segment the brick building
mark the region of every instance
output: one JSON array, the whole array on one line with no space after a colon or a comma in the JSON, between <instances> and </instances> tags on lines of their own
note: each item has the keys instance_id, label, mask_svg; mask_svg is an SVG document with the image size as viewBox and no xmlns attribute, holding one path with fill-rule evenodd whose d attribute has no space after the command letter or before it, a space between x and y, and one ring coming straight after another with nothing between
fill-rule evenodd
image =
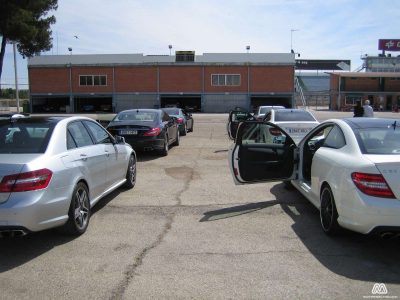
<instances>
[{"instance_id":1,"label":"brick building","mask_svg":"<svg viewBox=\"0 0 400 300\"><path fill-rule=\"evenodd\" d=\"M294 80L295 58L293 53L207 53L196 56L190 51L177 51L175 56L146 56L142 54L74 55L39 56L29 59L28 68L30 91L30 108L32 112L68 112L119 111L132 108L152 108L173 105L204 112L227 112L237 105L251 110L258 105L282 104L288 107L294 107Z\"/></svg>"},{"instance_id":2,"label":"brick building","mask_svg":"<svg viewBox=\"0 0 400 300\"><path fill-rule=\"evenodd\" d=\"M331 102L330 100L331 109L336 110L351 110L357 100L364 100L369 99L375 110L383 110L388 111L395 110L397 111L400 106L400 72L336 72L334 73L330 73L330 90Z\"/></svg>"}]
</instances>

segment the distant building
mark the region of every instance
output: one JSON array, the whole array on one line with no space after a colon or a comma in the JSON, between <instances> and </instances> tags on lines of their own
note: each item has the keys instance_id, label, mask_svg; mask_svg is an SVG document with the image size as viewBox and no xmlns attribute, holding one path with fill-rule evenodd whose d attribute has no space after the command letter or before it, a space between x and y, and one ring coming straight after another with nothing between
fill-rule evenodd
<instances>
[{"instance_id":1,"label":"distant building","mask_svg":"<svg viewBox=\"0 0 400 300\"><path fill-rule=\"evenodd\" d=\"M330 108L334 110L351 110L355 104L357 100L364 100L369 99L375 110L382 110L389 111L393 110L397 111L400 106L400 72L336 72L334 73L330 73L330 93L331 99Z\"/></svg>"},{"instance_id":2,"label":"distant building","mask_svg":"<svg viewBox=\"0 0 400 300\"><path fill-rule=\"evenodd\" d=\"M197 56L191 51L177 51L175 56L155 56L139 54L75 55L37 56L28 60L28 67L30 94L30 106L32 112L92 112L96 111L115 112L132 108L154 108L175 105L192 110L206 112L227 112L233 108L239 106L250 110L259 105L281 104L287 107L294 107L295 54L289 53L207 53Z\"/></svg>"}]
</instances>

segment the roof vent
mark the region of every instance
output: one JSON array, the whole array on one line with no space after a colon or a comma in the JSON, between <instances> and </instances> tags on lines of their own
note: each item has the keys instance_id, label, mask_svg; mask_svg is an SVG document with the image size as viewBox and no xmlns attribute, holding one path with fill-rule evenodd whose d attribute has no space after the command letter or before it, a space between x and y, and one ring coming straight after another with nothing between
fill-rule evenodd
<instances>
[{"instance_id":1,"label":"roof vent","mask_svg":"<svg viewBox=\"0 0 400 300\"><path fill-rule=\"evenodd\" d=\"M176 62L194 62L195 58L195 51L177 51L175 52Z\"/></svg>"}]
</instances>

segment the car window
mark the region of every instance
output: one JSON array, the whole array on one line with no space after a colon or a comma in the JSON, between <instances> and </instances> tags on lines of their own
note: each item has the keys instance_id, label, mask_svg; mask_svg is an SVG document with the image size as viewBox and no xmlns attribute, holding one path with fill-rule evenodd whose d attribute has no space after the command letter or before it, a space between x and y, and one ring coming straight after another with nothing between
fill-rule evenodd
<instances>
[{"instance_id":1,"label":"car window","mask_svg":"<svg viewBox=\"0 0 400 300\"><path fill-rule=\"evenodd\" d=\"M400 130L394 130L393 127L386 127L384 128L366 128L360 129L355 131L360 148L362 153L367 154L400 154Z\"/></svg>"},{"instance_id":2,"label":"car window","mask_svg":"<svg viewBox=\"0 0 400 300\"><path fill-rule=\"evenodd\" d=\"M85 126L80 121L76 121L68 125L68 129L67 129L77 147L82 147L90 145L93 145L93 142ZM67 142L67 147L72 144Z\"/></svg>"},{"instance_id":3,"label":"car window","mask_svg":"<svg viewBox=\"0 0 400 300\"><path fill-rule=\"evenodd\" d=\"M286 136L278 129L269 125L262 123L243 123L242 126L245 126L243 130L242 140L242 144L263 144L267 145L276 144L284 144L286 140Z\"/></svg>"},{"instance_id":4,"label":"car window","mask_svg":"<svg viewBox=\"0 0 400 300\"><path fill-rule=\"evenodd\" d=\"M168 108L163 110L170 115L178 115L180 114L179 109L175 108Z\"/></svg>"},{"instance_id":5,"label":"car window","mask_svg":"<svg viewBox=\"0 0 400 300\"><path fill-rule=\"evenodd\" d=\"M12 123L9 122L0 124L0 153L43 153L45 152L55 125L54 123L27 122L21 123L16 122Z\"/></svg>"},{"instance_id":6,"label":"car window","mask_svg":"<svg viewBox=\"0 0 400 300\"><path fill-rule=\"evenodd\" d=\"M84 121L84 123L88 128L95 140L95 143L98 144L106 143L110 143L112 142L111 138L105 129L103 128L98 124L94 122L88 121Z\"/></svg>"},{"instance_id":7,"label":"car window","mask_svg":"<svg viewBox=\"0 0 400 300\"><path fill-rule=\"evenodd\" d=\"M329 132L327 135L323 144L322 147L327 147L337 149L341 148L346 145L345 137L344 137L343 133L339 127L338 126L334 126Z\"/></svg>"},{"instance_id":8,"label":"car window","mask_svg":"<svg viewBox=\"0 0 400 300\"><path fill-rule=\"evenodd\" d=\"M67 130L67 149L73 149L78 147L73 138L71 134L70 130Z\"/></svg>"},{"instance_id":9,"label":"car window","mask_svg":"<svg viewBox=\"0 0 400 300\"><path fill-rule=\"evenodd\" d=\"M170 119L170 117L167 113L163 112L162 113L162 121L164 122L168 122Z\"/></svg>"},{"instance_id":10,"label":"car window","mask_svg":"<svg viewBox=\"0 0 400 300\"><path fill-rule=\"evenodd\" d=\"M298 110L276 110L275 113L274 120L275 122L288 121L316 121L316 120L308 111Z\"/></svg>"},{"instance_id":11,"label":"car window","mask_svg":"<svg viewBox=\"0 0 400 300\"><path fill-rule=\"evenodd\" d=\"M155 121L157 117L157 113L156 112L146 111L134 110L136 111L125 111L118 114L115 117L112 121L114 122L127 121L146 121L151 122Z\"/></svg>"}]
</instances>

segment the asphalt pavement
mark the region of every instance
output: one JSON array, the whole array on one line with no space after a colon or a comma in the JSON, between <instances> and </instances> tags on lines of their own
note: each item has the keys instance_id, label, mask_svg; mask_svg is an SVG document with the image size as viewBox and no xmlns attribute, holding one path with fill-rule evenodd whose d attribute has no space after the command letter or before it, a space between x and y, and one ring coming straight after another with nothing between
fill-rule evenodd
<instances>
[{"instance_id":1,"label":"asphalt pavement","mask_svg":"<svg viewBox=\"0 0 400 300\"><path fill-rule=\"evenodd\" d=\"M135 188L128 191L121 189L104 198L94 209L87 233L74 239L49 231L33 234L20 238L0 240L0 299L260 299L361 299L381 297L400 298L400 239L383 239L346 232L335 238L327 237L320 228L318 211L295 190L289 190L280 182L235 186L228 169L227 151L231 143L226 134L227 114L194 114L194 132L182 138L179 146L171 148L168 156L162 157L148 153L138 153L137 182ZM351 112L332 112L324 110L313 110L320 121L331 118L352 116ZM387 293L373 293L374 286L379 283L385 286ZM376 116L398 118L399 114L378 112Z\"/></svg>"}]
</instances>

